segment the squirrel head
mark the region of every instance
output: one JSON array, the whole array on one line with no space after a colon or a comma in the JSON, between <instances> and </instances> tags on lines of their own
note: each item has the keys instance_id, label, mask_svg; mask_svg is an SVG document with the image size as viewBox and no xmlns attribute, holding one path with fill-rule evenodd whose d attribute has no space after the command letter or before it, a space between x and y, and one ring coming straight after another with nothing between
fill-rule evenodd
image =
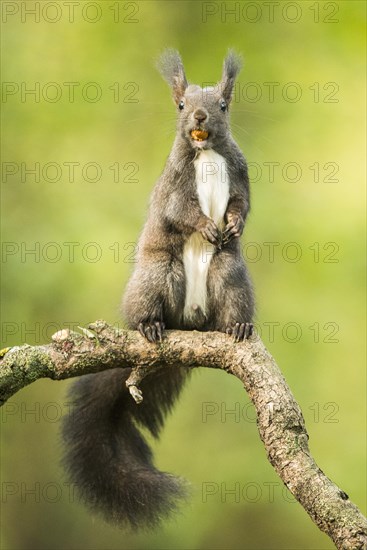
<instances>
[{"instance_id":1,"label":"squirrel head","mask_svg":"<svg viewBox=\"0 0 367 550\"><path fill-rule=\"evenodd\" d=\"M198 85L188 84L181 58L178 52L174 50L167 50L161 56L158 63L158 67L162 75L171 87L174 101L177 107L178 115L178 129L182 137L195 149L210 149L230 135L229 116L229 107L236 77L242 66L242 59L231 49L224 60L222 78L215 86L208 86L203 88Z\"/></svg>"}]
</instances>

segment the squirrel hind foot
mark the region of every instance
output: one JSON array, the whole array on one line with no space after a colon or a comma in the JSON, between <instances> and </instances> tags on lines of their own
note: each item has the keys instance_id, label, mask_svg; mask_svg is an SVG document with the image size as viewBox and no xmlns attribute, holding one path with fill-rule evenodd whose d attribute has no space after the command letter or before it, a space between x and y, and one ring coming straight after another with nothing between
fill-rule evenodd
<instances>
[{"instance_id":1,"label":"squirrel hind foot","mask_svg":"<svg viewBox=\"0 0 367 550\"><path fill-rule=\"evenodd\" d=\"M247 323L241 323L237 322L232 326L227 327L226 332L228 335L233 336L235 342L238 342L243 341L250 338L250 337L253 333L253 324L251 323L245 322Z\"/></svg>"},{"instance_id":2,"label":"squirrel hind foot","mask_svg":"<svg viewBox=\"0 0 367 550\"><path fill-rule=\"evenodd\" d=\"M141 322L138 325L137 329L142 336L152 343L162 342L163 338L163 332L165 328L165 324L161 321L155 320L151 321Z\"/></svg>"}]
</instances>

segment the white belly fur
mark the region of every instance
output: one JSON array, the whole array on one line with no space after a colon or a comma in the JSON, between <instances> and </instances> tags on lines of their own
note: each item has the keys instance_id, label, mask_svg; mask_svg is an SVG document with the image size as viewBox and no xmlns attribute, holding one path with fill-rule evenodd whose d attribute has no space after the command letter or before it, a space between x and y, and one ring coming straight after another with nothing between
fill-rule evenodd
<instances>
[{"instance_id":1,"label":"white belly fur","mask_svg":"<svg viewBox=\"0 0 367 550\"><path fill-rule=\"evenodd\" d=\"M225 158L212 150L202 150L199 155L194 161L197 190L200 205L204 214L212 218L219 228L223 228L225 214L229 198L229 181ZM199 232L194 232L184 245L183 259L186 279L186 292L184 312L184 319L189 321L195 317L193 306L198 305L206 315L207 285L207 276L211 260L215 250L214 246L203 239Z\"/></svg>"}]
</instances>

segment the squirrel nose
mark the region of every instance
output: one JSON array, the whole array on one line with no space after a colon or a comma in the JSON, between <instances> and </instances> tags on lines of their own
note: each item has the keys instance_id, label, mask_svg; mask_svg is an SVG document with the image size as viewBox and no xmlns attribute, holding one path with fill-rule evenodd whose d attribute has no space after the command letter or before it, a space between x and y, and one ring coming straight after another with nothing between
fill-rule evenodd
<instances>
[{"instance_id":1,"label":"squirrel nose","mask_svg":"<svg viewBox=\"0 0 367 550\"><path fill-rule=\"evenodd\" d=\"M206 120L207 116L207 115L204 111L199 109L200 110L195 111L194 116L198 123L200 123Z\"/></svg>"}]
</instances>

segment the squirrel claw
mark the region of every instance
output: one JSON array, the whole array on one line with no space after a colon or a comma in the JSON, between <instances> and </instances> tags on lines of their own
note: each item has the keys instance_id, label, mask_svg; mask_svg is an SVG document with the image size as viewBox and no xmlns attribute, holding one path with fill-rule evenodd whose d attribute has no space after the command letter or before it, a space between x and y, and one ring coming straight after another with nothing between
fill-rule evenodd
<instances>
[{"instance_id":1,"label":"squirrel claw","mask_svg":"<svg viewBox=\"0 0 367 550\"><path fill-rule=\"evenodd\" d=\"M240 237L243 231L244 224L243 220L241 216L236 214L228 214L228 222L223 233L223 243L226 244L234 238Z\"/></svg>"},{"instance_id":2,"label":"squirrel claw","mask_svg":"<svg viewBox=\"0 0 367 550\"><path fill-rule=\"evenodd\" d=\"M253 329L253 324L251 323L241 323L237 322L233 327L227 327L226 332L226 334L231 335L234 337L234 341L237 342L243 341L247 339L252 335Z\"/></svg>"},{"instance_id":3,"label":"squirrel claw","mask_svg":"<svg viewBox=\"0 0 367 550\"><path fill-rule=\"evenodd\" d=\"M150 342L155 344L157 341L162 342L163 336L163 331L165 327L164 323L160 321L154 321L150 322L140 322L137 328L140 334Z\"/></svg>"},{"instance_id":4,"label":"squirrel claw","mask_svg":"<svg viewBox=\"0 0 367 550\"><path fill-rule=\"evenodd\" d=\"M221 235L219 230L215 223L211 218L206 217L198 226L198 230L202 235L205 240L216 246L220 245L221 239Z\"/></svg>"}]
</instances>

